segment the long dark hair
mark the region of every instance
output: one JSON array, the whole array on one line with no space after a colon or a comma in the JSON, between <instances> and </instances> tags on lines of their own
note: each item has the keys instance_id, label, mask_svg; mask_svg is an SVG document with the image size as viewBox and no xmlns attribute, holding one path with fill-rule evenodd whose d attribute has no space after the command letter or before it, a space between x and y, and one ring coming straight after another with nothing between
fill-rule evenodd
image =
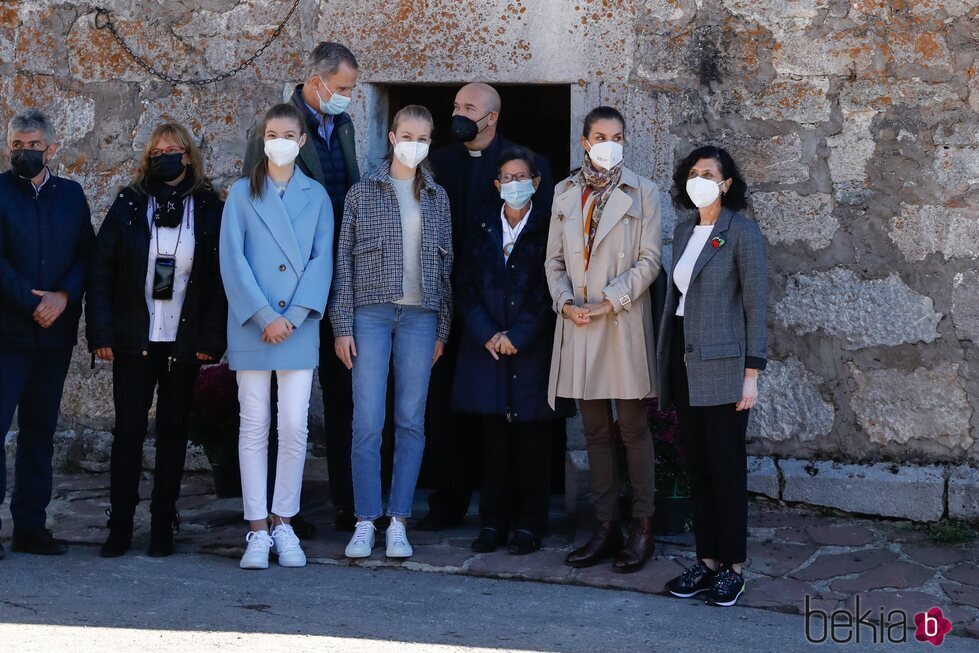
<instances>
[{"instance_id":1,"label":"long dark hair","mask_svg":"<svg viewBox=\"0 0 979 653\"><path fill-rule=\"evenodd\" d=\"M292 103L281 103L272 107L265 115L258 133L260 139L264 142L264 134L270 121L279 118L285 118L293 120L298 126L298 130L301 135L306 133L305 123L298 109ZM252 198L256 199L261 198L264 192L266 178L268 174L268 158L264 153L249 175L249 187Z\"/></svg>"},{"instance_id":2,"label":"long dark hair","mask_svg":"<svg viewBox=\"0 0 979 653\"><path fill-rule=\"evenodd\" d=\"M721 205L737 212L747 207L747 184L733 158L728 151L723 148L715 146L703 146L694 150L679 163L673 175L673 203L677 208L697 209L685 190L691 168L699 161L705 159L713 159L718 163L723 180L732 179L731 187L721 197Z\"/></svg>"},{"instance_id":3,"label":"long dark hair","mask_svg":"<svg viewBox=\"0 0 979 653\"><path fill-rule=\"evenodd\" d=\"M396 133L401 122L405 120L419 120L427 123L430 127L434 128L434 123L433 118L429 110L425 106L415 104L405 106L396 113L392 121L391 132ZM419 165L415 175L413 186L413 192L416 200L420 200L421 191L425 185L425 178L421 171L425 171L431 174L431 166L427 157ZM393 146L390 146L388 154L386 158L389 162L393 161Z\"/></svg>"}]
</instances>

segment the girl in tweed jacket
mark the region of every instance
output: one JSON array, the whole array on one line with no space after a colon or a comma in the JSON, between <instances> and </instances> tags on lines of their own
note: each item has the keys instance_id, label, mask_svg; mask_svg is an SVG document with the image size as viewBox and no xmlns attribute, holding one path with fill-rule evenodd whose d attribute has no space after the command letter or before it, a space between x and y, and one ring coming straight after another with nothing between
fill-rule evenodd
<instances>
[{"instance_id":1,"label":"girl in tweed jacket","mask_svg":"<svg viewBox=\"0 0 979 653\"><path fill-rule=\"evenodd\" d=\"M346 198L329 311L336 336L335 353L352 372L354 412L353 419L352 470L357 526L345 554L353 559L370 556L375 540L374 521L382 515L380 446L385 418L387 381L392 363L395 381L395 458L387 513L392 519L386 533L386 556L405 559L413 554L405 530L405 520L409 517L425 444L424 417L431 368L442 355L450 327L452 250L451 218L447 193L434 182L425 162L434 125L427 109L413 104L397 112L389 137L393 150L391 158L351 189Z\"/></svg>"}]
</instances>

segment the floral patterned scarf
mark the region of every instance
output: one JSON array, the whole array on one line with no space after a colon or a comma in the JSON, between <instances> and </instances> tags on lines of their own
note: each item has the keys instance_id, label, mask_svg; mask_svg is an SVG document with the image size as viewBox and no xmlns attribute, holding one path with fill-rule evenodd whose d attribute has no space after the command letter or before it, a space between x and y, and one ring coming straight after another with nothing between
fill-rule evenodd
<instances>
[{"instance_id":1,"label":"floral patterned scarf","mask_svg":"<svg viewBox=\"0 0 979 653\"><path fill-rule=\"evenodd\" d=\"M579 180L583 187L582 200L582 208L584 220L585 252L585 266L587 270L590 259L591 249L603 211L613 191L619 185L624 164L621 163L610 170L601 169L593 165L587 152L580 171Z\"/></svg>"}]
</instances>

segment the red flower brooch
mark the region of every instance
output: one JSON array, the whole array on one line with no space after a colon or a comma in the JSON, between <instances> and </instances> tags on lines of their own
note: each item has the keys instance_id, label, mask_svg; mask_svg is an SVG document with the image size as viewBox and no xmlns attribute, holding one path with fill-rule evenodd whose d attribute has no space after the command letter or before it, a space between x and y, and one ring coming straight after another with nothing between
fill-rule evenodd
<instances>
[{"instance_id":1,"label":"red flower brooch","mask_svg":"<svg viewBox=\"0 0 979 653\"><path fill-rule=\"evenodd\" d=\"M725 240L719 236L715 236L710 241L712 248L716 249L722 246L725 242Z\"/></svg>"}]
</instances>

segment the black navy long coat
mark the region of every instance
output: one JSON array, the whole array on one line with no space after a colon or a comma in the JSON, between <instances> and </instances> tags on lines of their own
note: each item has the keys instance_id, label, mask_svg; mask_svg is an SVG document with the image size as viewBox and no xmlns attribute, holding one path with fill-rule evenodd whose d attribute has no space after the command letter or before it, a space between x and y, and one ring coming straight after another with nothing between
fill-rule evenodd
<instances>
[{"instance_id":1,"label":"black navy long coat","mask_svg":"<svg viewBox=\"0 0 979 653\"><path fill-rule=\"evenodd\" d=\"M479 214L457 260L457 307L461 320L461 341L453 385L452 408L459 412L487 415L509 416L512 421L535 421L568 415L568 406L559 406L559 414L551 410L546 401L555 318L544 271L544 263L550 213L543 202L534 205L509 260L505 263L502 251L501 202ZM505 330L519 353L494 360L484 344L497 333Z\"/></svg>"}]
</instances>

